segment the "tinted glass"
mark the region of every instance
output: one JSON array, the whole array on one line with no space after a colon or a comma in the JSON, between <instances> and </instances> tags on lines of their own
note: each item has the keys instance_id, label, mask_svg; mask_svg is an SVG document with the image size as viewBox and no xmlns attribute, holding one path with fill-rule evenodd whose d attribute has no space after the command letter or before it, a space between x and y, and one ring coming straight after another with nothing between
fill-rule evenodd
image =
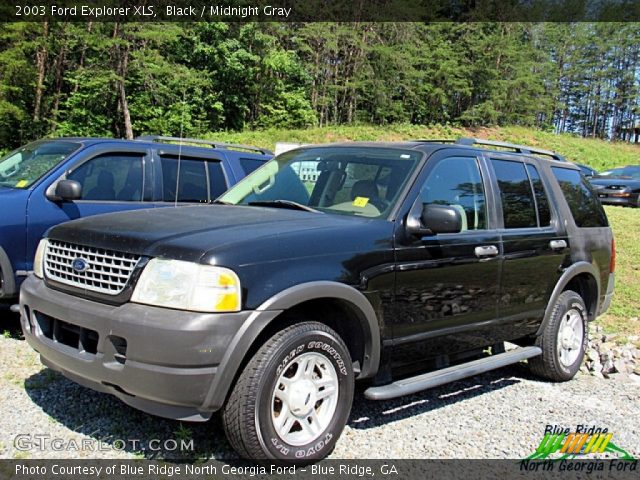
<instances>
[{"instance_id":1,"label":"tinted glass","mask_svg":"<svg viewBox=\"0 0 640 480\"><path fill-rule=\"evenodd\" d=\"M242 169L246 175L248 175L263 165L265 162L257 159L247 158L240 158L240 164Z\"/></svg>"},{"instance_id":2,"label":"tinted glass","mask_svg":"<svg viewBox=\"0 0 640 480\"><path fill-rule=\"evenodd\" d=\"M53 141L51 142L34 142L11 152L0 160L0 186L23 189L28 188L46 173L56 166L81 146L76 143L61 141Z\"/></svg>"},{"instance_id":3,"label":"tinted glass","mask_svg":"<svg viewBox=\"0 0 640 480\"><path fill-rule=\"evenodd\" d=\"M215 199L226 191L227 185L225 177L220 163L212 161L213 162L208 162L209 177L210 193L210 198Z\"/></svg>"},{"instance_id":4,"label":"tinted glass","mask_svg":"<svg viewBox=\"0 0 640 480\"><path fill-rule=\"evenodd\" d=\"M602 176L614 176L627 177L636 179L640 179L640 166L627 166L604 171L597 175Z\"/></svg>"},{"instance_id":5,"label":"tinted glass","mask_svg":"<svg viewBox=\"0 0 640 480\"><path fill-rule=\"evenodd\" d=\"M544 227L550 225L551 221L551 216L549 202L544 186L537 170L533 165L527 165L526 167L534 190L538 214L539 226Z\"/></svg>"},{"instance_id":6,"label":"tinted glass","mask_svg":"<svg viewBox=\"0 0 640 480\"><path fill-rule=\"evenodd\" d=\"M597 171L594 169L585 165L577 164L577 165L585 176L594 176L598 175Z\"/></svg>"},{"instance_id":7,"label":"tinted glass","mask_svg":"<svg viewBox=\"0 0 640 480\"><path fill-rule=\"evenodd\" d=\"M294 208L303 209L307 207L333 214L350 215L378 218L387 214L398 199L400 193L422 156L421 152L391 148L371 147L314 147L294 150L282 154L237 184L221 197L222 201L236 204Z\"/></svg>"},{"instance_id":8,"label":"tinted glass","mask_svg":"<svg viewBox=\"0 0 640 480\"><path fill-rule=\"evenodd\" d=\"M523 162L499 160L493 159L491 161L497 178L501 196L503 213L504 225L505 228L518 228L537 227L537 220L533 193Z\"/></svg>"},{"instance_id":9,"label":"tinted glass","mask_svg":"<svg viewBox=\"0 0 640 480\"><path fill-rule=\"evenodd\" d=\"M209 202L209 197L206 166L206 162L198 160L192 160L183 158L179 161L177 157L172 157L166 156L161 158L163 179L163 201L168 202L181 202L204 203ZM178 163L181 167L178 176Z\"/></svg>"},{"instance_id":10,"label":"tinted glass","mask_svg":"<svg viewBox=\"0 0 640 480\"><path fill-rule=\"evenodd\" d=\"M480 172L476 158L467 157L453 157L440 160L429 174L421 191L420 197L423 204L430 204L449 205L455 207L462 215L462 230L477 230L486 229L486 208L485 195Z\"/></svg>"},{"instance_id":11,"label":"tinted glass","mask_svg":"<svg viewBox=\"0 0 640 480\"><path fill-rule=\"evenodd\" d=\"M143 156L135 154L107 154L89 160L67 175L68 179L78 181L82 187L82 200L103 201L143 201Z\"/></svg>"},{"instance_id":12,"label":"tinted glass","mask_svg":"<svg viewBox=\"0 0 640 480\"><path fill-rule=\"evenodd\" d=\"M577 226L582 227L599 227L608 225L606 215L591 186L583 176L577 171L559 167L552 167L553 172L558 181L567 201Z\"/></svg>"}]
</instances>

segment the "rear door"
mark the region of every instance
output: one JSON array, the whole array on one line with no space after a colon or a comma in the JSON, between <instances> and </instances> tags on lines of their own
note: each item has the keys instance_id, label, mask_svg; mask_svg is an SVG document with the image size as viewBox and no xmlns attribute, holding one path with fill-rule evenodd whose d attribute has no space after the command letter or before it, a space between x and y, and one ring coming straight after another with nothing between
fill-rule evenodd
<instances>
[{"instance_id":1,"label":"rear door","mask_svg":"<svg viewBox=\"0 0 640 480\"><path fill-rule=\"evenodd\" d=\"M545 184L535 160L506 154L491 154L488 160L493 185L497 190L498 221L502 246L502 274L498 307L500 317L509 338L513 339L535 332L544 313L549 296L560 276L563 260L569 251L568 238L548 195L550 189Z\"/></svg>"},{"instance_id":2,"label":"rear door","mask_svg":"<svg viewBox=\"0 0 640 480\"><path fill-rule=\"evenodd\" d=\"M160 151L154 160L155 166L154 204L158 207L180 204L198 203L203 204L210 203L227 190L232 183L221 159L215 156L203 158Z\"/></svg>"}]
</instances>

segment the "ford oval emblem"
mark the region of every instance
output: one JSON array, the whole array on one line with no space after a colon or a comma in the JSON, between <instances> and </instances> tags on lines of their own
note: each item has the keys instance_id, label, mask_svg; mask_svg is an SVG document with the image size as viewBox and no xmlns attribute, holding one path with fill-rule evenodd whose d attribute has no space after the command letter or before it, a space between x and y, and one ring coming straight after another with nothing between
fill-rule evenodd
<instances>
[{"instance_id":1,"label":"ford oval emblem","mask_svg":"<svg viewBox=\"0 0 640 480\"><path fill-rule=\"evenodd\" d=\"M89 268L90 266L87 260L83 258L79 257L79 258L74 259L72 263L72 267L76 272L81 273L86 272Z\"/></svg>"}]
</instances>

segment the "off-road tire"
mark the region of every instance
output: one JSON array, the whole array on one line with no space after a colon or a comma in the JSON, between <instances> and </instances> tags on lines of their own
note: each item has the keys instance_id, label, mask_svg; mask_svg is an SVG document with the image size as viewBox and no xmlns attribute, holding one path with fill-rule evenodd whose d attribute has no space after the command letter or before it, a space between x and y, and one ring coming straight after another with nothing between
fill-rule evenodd
<instances>
[{"instance_id":1,"label":"off-road tire","mask_svg":"<svg viewBox=\"0 0 640 480\"><path fill-rule=\"evenodd\" d=\"M318 322L305 322L293 325L275 334L255 353L240 375L222 412L222 419L227 439L239 455L245 458L279 464L306 464L322 459L331 453L348 419L353 399L354 385L354 375L349 351L343 341L334 330ZM337 402L329 424L317 438L305 445L288 445L275 430L272 418L273 401L272 396L281 373L297 358L308 353L321 354L335 368L338 384Z\"/></svg>"},{"instance_id":2,"label":"off-road tire","mask_svg":"<svg viewBox=\"0 0 640 480\"><path fill-rule=\"evenodd\" d=\"M579 370L584 357L588 338L587 311L584 301L580 295L574 291L566 290L558 297L555 303L548 322L541 335L536 338L535 345L542 348L543 354L528 360L530 369L536 376L553 381L567 381L573 378ZM562 323L571 310L578 311L581 317L583 334L577 359L569 366L564 365L560 360L558 350L558 334Z\"/></svg>"}]
</instances>

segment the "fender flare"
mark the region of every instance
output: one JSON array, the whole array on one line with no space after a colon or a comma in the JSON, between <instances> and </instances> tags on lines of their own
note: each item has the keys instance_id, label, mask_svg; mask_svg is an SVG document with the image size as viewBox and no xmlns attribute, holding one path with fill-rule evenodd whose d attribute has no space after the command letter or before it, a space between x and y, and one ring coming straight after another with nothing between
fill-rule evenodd
<instances>
[{"instance_id":1,"label":"fender flare","mask_svg":"<svg viewBox=\"0 0 640 480\"><path fill-rule=\"evenodd\" d=\"M252 312L229 344L202 406L207 411L217 410L223 406L230 388L247 353L262 331L279 315L286 310L305 301L322 298L331 298L343 300L351 304L360 321L364 336L364 360L359 378L367 378L375 375L379 366L381 346L380 331L376 314L370 303L361 292L350 286L336 282L319 281L301 284L286 289L271 297Z\"/></svg>"},{"instance_id":2,"label":"fender flare","mask_svg":"<svg viewBox=\"0 0 640 480\"><path fill-rule=\"evenodd\" d=\"M2 271L4 282L4 287L0 293L0 298L8 298L13 296L17 293L16 290L15 273L12 266L9 258L4 249L0 246L0 267Z\"/></svg>"},{"instance_id":3,"label":"fender flare","mask_svg":"<svg viewBox=\"0 0 640 480\"><path fill-rule=\"evenodd\" d=\"M570 281L578 275L584 273L590 274L595 280L597 289L596 296L596 307L593 312L598 312L598 304L600 300L600 295L601 289L599 273L593 265L585 261L581 261L574 264L565 270L556 284L550 298L544 313L543 320L535 335L537 336L541 335L550 320L551 315L554 306L558 298Z\"/></svg>"}]
</instances>

